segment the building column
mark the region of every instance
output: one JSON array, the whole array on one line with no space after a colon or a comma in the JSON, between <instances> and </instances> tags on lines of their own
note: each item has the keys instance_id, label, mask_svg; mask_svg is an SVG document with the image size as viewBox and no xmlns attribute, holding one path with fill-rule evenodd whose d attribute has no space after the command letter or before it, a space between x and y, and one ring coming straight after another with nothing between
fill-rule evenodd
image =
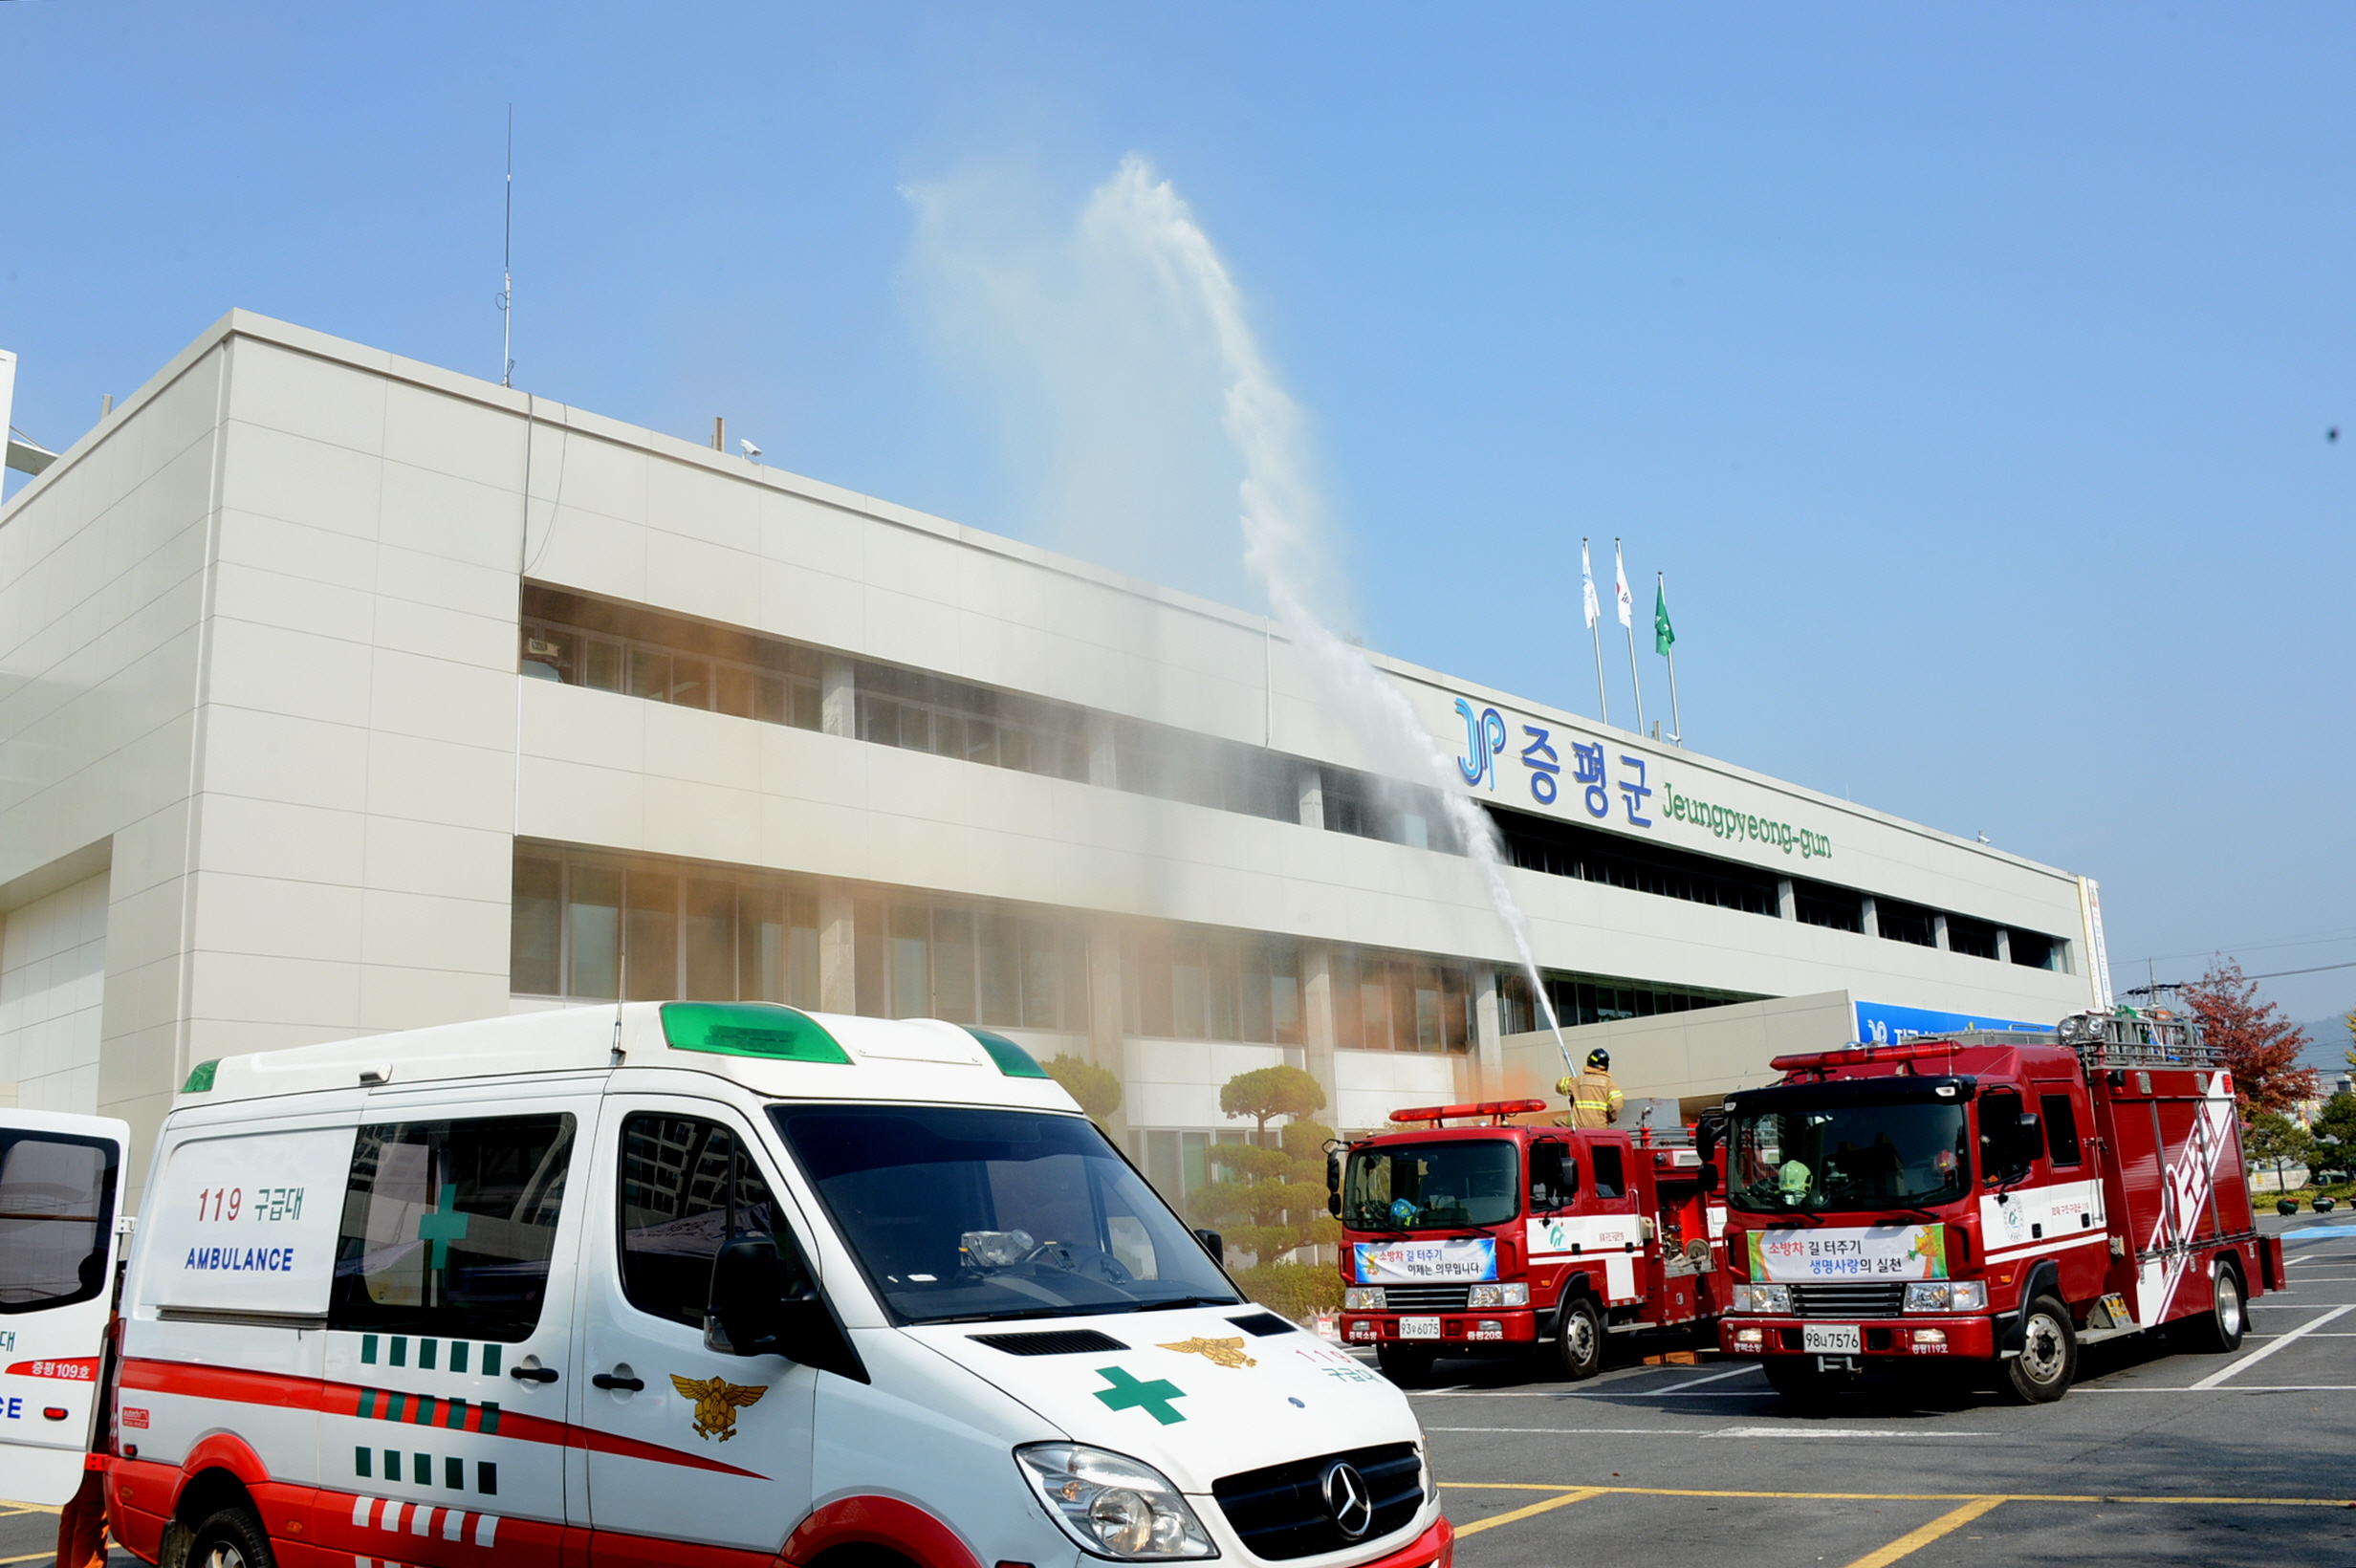
<instances>
[{"instance_id":1,"label":"building column","mask_svg":"<svg viewBox=\"0 0 2356 1568\"><path fill-rule=\"evenodd\" d=\"M1499 1000L1498 970L1494 966L1482 966L1473 971L1474 1007L1473 1013L1476 1099L1499 1098L1503 1095L1502 1067L1502 1034Z\"/></svg>"},{"instance_id":2,"label":"building column","mask_svg":"<svg viewBox=\"0 0 2356 1568\"><path fill-rule=\"evenodd\" d=\"M1118 753L1114 722L1108 715L1090 711L1085 720L1085 735L1088 756L1088 782L1095 787L1119 788Z\"/></svg>"},{"instance_id":3,"label":"building column","mask_svg":"<svg viewBox=\"0 0 2356 1568\"><path fill-rule=\"evenodd\" d=\"M1868 936L1879 936L1876 902L1871 894L1861 894L1861 925L1863 933Z\"/></svg>"},{"instance_id":4,"label":"building column","mask_svg":"<svg viewBox=\"0 0 2356 1568\"><path fill-rule=\"evenodd\" d=\"M1996 958L1999 963L2010 964L2012 959L2009 928L2000 925L1996 927Z\"/></svg>"},{"instance_id":5,"label":"building column","mask_svg":"<svg viewBox=\"0 0 2356 1568\"><path fill-rule=\"evenodd\" d=\"M1789 876L1779 878L1778 895L1779 919L1797 923L1798 917L1796 892L1793 880Z\"/></svg>"},{"instance_id":6,"label":"building column","mask_svg":"<svg viewBox=\"0 0 2356 1568\"><path fill-rule=\"evenodd\" d=\"M1087 933L1088 991L1088 1056L1094 1063L1123 1078L1124 1105L1128 1089L1125 1065L1124 992L1120 929L1108 921L1092 925Z\"/></svg>"},{"instance_id":7,"label":"building column","mask_svg":"<svg viewBox=\"0 0 2356 1568\"><path fill-rule=\"evenodd\" d=\"M854 899L849 886L832 881L821 882L818 891L818 957L819 1011L844 1014L856 1014L857 1008Z\"/></svg>"},{"instance_id":8,"label":"building column","mask_svg":"<svg viewBox=\"0 0 2356 1568\"><path fill-rule=\"evenodd\" d=\"M1325 826L1322 795L1322 770L1315 764L1301 763L1297 773L1298 819L1301 826L1321 829Z\"/></svg>"},{"instance_id":9,"label":"building column","mask_svg":"<svg viewBox=\"0 0 2356 1568\"><path fill-rule=\"evenodd\" d=\"M821 677L821 733L855 738L857 733L856 686L854 662L847 658L830 655L823 658Z\"/></svg>"},{"instance_id":10,"label":"building column","mask_svg":"<svg viewBox=\"0 0 2356 1568\"><path fill-rule=\"evenodd\" d=\"M1948 918L1945 913L1933 911L1932 919L1934 946L1938 950L1950 950L1948 925Z\"/></svg>"},{"instance_id":11,"label":"building column","mask_svg":"<svg viewBox=\"0 0 2356 1568\"><path fill-rule=\"evenodd\" d=\"M1302 1019L1305 1068L1326 1092L1327 1107L1322 1116L1327 1124L1340 1128L1340 1095L1337 1069L1334 992L1335 966L1332 949L1323 944L1307 944L1301 948Z\"/></svg>"}]
</instances>

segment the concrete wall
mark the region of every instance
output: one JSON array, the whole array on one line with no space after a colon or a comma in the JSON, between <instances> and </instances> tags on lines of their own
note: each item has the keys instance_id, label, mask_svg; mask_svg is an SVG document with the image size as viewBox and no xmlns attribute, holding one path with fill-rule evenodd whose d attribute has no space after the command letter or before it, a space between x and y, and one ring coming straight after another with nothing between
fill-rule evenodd
<instances>
[{"instance_id":1,"label":"concrete wall","mask_svg":"<svg viewBox=\"0 0 2356 1568\"><path fill-rule=\"evenodd\" d=\"M56 1111L82 1111L98 1103L108 907L108 877L103 872L0 914L0 1104Z\"/></svg>"},{"instance_id":2,"label":"concrete wall","mask_svg":"<svg viewBox=\"0 0 2356 1568\"><path fill-rule=\"evenodd\" d=\"M1777 1054L1837 1048L1855 1039L1855 1013L1849 992L1838 991L1582 1026L1562 1031L1573 1062L1584 1063L1587 1053L1600 1045L1610 1052L1614 1078L1627 1099L1677 1099L1689 1118L1731 1090L1766 1084L1778 1077L1766 1064ZM1538 1094L1555 1103L1553 1085L1563 1074L1562 1056L1552 1034L1543 1031L1508 1036L1503 1043L1504 1078L1493 1092L1505 1098Z\"/></svg>"}]
</instances>

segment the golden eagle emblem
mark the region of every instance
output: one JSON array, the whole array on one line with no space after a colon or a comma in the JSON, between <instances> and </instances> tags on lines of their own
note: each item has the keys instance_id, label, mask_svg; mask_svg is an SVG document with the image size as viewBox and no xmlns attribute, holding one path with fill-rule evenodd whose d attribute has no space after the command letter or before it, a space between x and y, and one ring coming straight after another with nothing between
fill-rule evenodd
<instances>
[{"instance_id":1,"label":"golden eagle emblem","mask_svg":"<svg viewBox=\"0 0 2356 1568\"><path fill-rule=\"evenodd\" d=\"M1211 1339L1196 1337L1184 1341L1163 1344L1158 1347L1179 1353L1200 1355L1221 1367L1236 1369L1256 1365L1256 1361L1244 1352L1245 1339L1240 1337L1222 1339Z\"/></svg>"},{"instance_id":2,"label":"golden eagle emblem","mask_svg":"<svg viewBox=\"0 0 2356 1568\"><path fill-rule=\"evenodd\" d=\"M681 1395L693 1403L695 1419L693 1428L699 1437L709 1438L715 1435L724 1442L735 1435L736 1410L755 1405L768 1390L765 1386L735 1385L717 1376L701 1383L673 1374L670 1381Z\"/></svg>"}]
</instances>

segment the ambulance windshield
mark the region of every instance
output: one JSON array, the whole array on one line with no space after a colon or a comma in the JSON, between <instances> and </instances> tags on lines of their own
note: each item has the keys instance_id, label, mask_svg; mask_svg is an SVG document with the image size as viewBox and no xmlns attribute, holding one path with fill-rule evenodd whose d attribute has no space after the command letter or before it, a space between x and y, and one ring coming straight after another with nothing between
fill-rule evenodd
<instances>
[{"instance_id":1,"label":"ambulance windshield","mask_svg":"<svg viewBox=\"0 0 2356 1568\"><path fill-rule=\"evenodd\" d=\"M1240 1298L1189 1230L1091 1123L1074 1116L1020 1110L933 1106L774 1105L772 1116L848 1245L892 1311L909 1321L958 1321L1124 1312L1194 1304L1240 1305Z\"/></svg>"},{"instance_id":2,"label":"ambulance windshield","mask_svg":"<svg viewBox=\"0 0 2356 1568\"><path fill-rule=\"evenodd\" d=\"M1897 1207L1917 1208L1954 1201L1966 1195L1971 1178L1966 1117L1961 1104L1932 1101L1861 1103L1851 1101L1735 1112L1728 1130L1730 1202L1737 1209L1755 1212L1857 1211Z\"/></svg>"},{"instance_id":3,"label":"ambulance windshield","mask_svg":"<svg viewBox=\"0 0 2356 1568\"><path fill-rule=\"evenodd\" d=\"M1359 1230L1407 1230L1491 1226L1514 1220L1518 1213L1518 1144L1502 1138L1377 1145L1351 1152L1342 1215L1344 1225Z\"/></svg>"}]
</instances>

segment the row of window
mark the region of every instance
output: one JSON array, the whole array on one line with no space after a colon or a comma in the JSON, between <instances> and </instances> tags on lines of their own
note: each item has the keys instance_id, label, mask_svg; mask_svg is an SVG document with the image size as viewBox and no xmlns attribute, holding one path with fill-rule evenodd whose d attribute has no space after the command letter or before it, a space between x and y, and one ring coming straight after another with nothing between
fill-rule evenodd
<instances>
[{"instance_id":1,"label":"row of window","mask_svg":"<svg viewBox=\"0 0 2356 1568\"><path fill-rule=\"evenodd\" d=\"M1464 852L1436 791L1174 728L1105 717L1108 747L1101 766L1092 766L1088 709L866 661L853 662L853 733L866 741L1284 821L1302 820L1304 785L1316 783L1324 829L1453 854ZM807 646L527 582L524 588L519 668L529 676L816 730L822 727L822 655ZM1532 814L1490 807L1512 863L1525 869L1776 918L1782 914L1778 878L1764 870ZM2048 969L2063 965L2062 944L2050 936L1949 914L1947 947L1954 951ZM1795 880L1795 914L1803 923L1862 933L1865 894ZM1876 933L1887 939L1936 947L1933 911L1893 900L1877 900Z\"/></svg>"},{"instance_id":2,"label":"row of window","mask_svg":"<svg viewBox=\"0 0 2356 1568\"><path fill-rule=\"evenodd\" d=\"M658 862L620 863L605 856L524 850L514 860L511 955L513 992L594 1000L759 1000L819 1008L820 919L815 890L787 879L729 876ZM1084 1034L1090 1013L1087 935L1077 922L996 906L860 897L852 903L851 954L857 1012L872 1017L937 1017L967 1024ZM1299 1045L1304 1040L1300 945L1284 938L1142 926L1124 933L1120 952L1123 1030L1132 1036ZM1469 1051L1474 1036L1469 971L1463 965L1343 949L1333 957L1335 1041L1340 1048L1419 1053Z\"/></svg>"},{"instance_id":3,"label":"row of window","mask_svg":"<svg viewBox=\"0 0 2356 1568\"><path fill-rule=\"evenodd\" d=\"M1679 987L1621 977L1587 974L1546 975L1546 994L1560 1027L1569 1027L1706 1009L1734 1003L1765 999L1757 994L1698 987ZM1527 975L1510 971L1499 976L1500 1030L1506 1034L1529 1033L1543 1025Z\"/></svg>"}]
</instances>

